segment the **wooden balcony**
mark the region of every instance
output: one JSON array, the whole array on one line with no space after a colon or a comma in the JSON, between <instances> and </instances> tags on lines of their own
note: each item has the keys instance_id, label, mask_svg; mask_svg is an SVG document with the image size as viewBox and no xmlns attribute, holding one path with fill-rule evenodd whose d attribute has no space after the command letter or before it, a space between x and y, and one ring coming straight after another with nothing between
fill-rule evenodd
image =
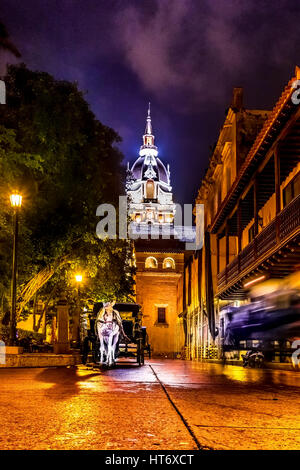
<instances>
[{"instance_id":1,"label":"wooden balcony","mask_svg":"<svg viewBox=\"0 0 300 470\"><path fill-rule=\"evenodd\" d=\"M250 244L245 247L222 272L218 274L217 281L217 296L223 299L237 299L245 297L245 293L241 282L248 276L256 272L265 273L274 277L283 277L294 270L295 264L300 262L299 242L300 234L300 194L278 214L276 218L259 233Z\"/></svg>"}]
</instances>

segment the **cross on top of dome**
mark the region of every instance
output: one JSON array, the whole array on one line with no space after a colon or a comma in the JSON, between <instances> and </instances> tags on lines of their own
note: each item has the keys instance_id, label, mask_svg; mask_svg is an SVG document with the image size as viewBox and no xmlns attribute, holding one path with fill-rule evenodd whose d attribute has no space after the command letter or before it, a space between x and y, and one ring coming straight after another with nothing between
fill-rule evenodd
<instances>
[{"instance_id":1,"label":"cross on top of dome","mask_svg":"<svg viewBox=\"0 0 300 470\"><path fill-rule=\"evenodd\" d=\"M152 130L151 115L150 108L151 104L149 101L148 107L148 111L147 118L146 122L145 135L152 135Z\"/></svg>"}]
</instances>

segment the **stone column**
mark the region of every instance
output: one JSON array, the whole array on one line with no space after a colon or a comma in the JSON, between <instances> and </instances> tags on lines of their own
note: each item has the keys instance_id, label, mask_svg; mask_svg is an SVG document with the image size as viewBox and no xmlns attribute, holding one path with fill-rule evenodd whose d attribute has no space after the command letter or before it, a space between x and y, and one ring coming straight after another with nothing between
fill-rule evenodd
<instances>
[{"instance_id":1,"label":"stone column","mask_svg":"<svg viewBox=\"0 0 300 470\"><path fill-rule=\"evenodd\" d=\"M70 352L69 333L69 308L66 297L62 295L57 304L57 342L54 346L54 352L57 354L64 354Z\"/></svg>"},{"instance_id":2,"label":"stone column","mask_svg":"<svg viewBox=\"0 0 300 470\"><path fill-rule=\"evenodd\" d=\"M77 291L76 308L73 317L73 325L71 334L72 338L72 346L79 347L80 339L80 319L81 315L80 296L80 291L79 286Z\"/></svg>"}]
</instances>

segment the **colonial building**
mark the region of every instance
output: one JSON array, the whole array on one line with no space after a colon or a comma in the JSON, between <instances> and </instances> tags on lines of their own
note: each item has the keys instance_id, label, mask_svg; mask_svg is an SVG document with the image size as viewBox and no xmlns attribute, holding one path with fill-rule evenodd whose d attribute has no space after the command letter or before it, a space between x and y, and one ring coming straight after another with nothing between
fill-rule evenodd
<instances>
[{"instance_id":1,"label":"colonial building","mask_svg":"<svg viewBox=\"0 0 300 470\"><path fill-rule=\"evenodd\" d=\"M230 306L239 306L250 301L249 288L267 280L277 283L279 278L287 281L291 275L299 282L300 250L300 108L292 102L292 96L295 91L292 85L300 76L298 67L295 75L284 90L272 111L246 110L243 106L242 89L234 89L233 99L210 160L206 174L200 186L197 202L205 204L205 243L203 249L191 256L185 266L185 279L183 309L182 317L186 326L187 335L186 340L188 356L192 358L213 358L219 356L224 334L224 322L226 309Z\"/></svg>"},{"instance_id":2,"label":"colonial building","mask_svg":"<svg viewBox=\"0 0 300 470\"><path fill-rule=\"evenodd\" d=\"M131 221L129 229L135 236L135 254L137 271L136 276L136 300L142 307L144 327L146 325L153 354L172 357L182 350L184 340L182 336L178 337L177 332L178 313L182 311L182 302L179 297L182 289L182 278L184 265L185 247L184 242L174 238L174 226L175 206L173 199L169 165L166 166L158 156L158 148L154 144L154 139L149 106L143 142L137 160L127 170L127 182L128 208Z\"/></svg>"}]
</instances>

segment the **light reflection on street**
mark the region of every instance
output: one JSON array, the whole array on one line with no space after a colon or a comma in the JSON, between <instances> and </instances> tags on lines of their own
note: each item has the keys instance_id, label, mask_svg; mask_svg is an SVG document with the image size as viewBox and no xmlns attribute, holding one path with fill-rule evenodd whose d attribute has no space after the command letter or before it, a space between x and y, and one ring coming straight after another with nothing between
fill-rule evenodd
<instances>
[{"instance_id":1,"label":"light reflection on street","mask_svg":"<svg viewBox=\"0 0 300 470\"><path fill-rule=\"evenodd\" d=\"M256 370L250 369L246 370L245 368L239 367L230 366L228 367L224 367L223 370L223 375L224 375L229 379L234 381L243 382L249 382L254 383L261 382L262 380L263 374L261 370Z\"/></svg>"},{"instance_id":2,"label":"light reflection on street","mask_svg":"<svg viewBox=\"0 0 300 470\"><path fill-rule=\"evenodd\" d=\"M73 368L0 370L0 407L6 412L1 414L0 441L3 448L36 449L194 449L195 443L170 401L174 402L181 414L192 428L200 443L211 448L224 449L240 448L255 449L300 449L299 433L300 425L300 400L299 396L300 374L292 371L247 369L236 366L177 360L157 361L153 359L143 367L120 365L110 370L91 369L84 366ZM18 424L11 426L11 422Z\"/></svg>"}]
</instances>

